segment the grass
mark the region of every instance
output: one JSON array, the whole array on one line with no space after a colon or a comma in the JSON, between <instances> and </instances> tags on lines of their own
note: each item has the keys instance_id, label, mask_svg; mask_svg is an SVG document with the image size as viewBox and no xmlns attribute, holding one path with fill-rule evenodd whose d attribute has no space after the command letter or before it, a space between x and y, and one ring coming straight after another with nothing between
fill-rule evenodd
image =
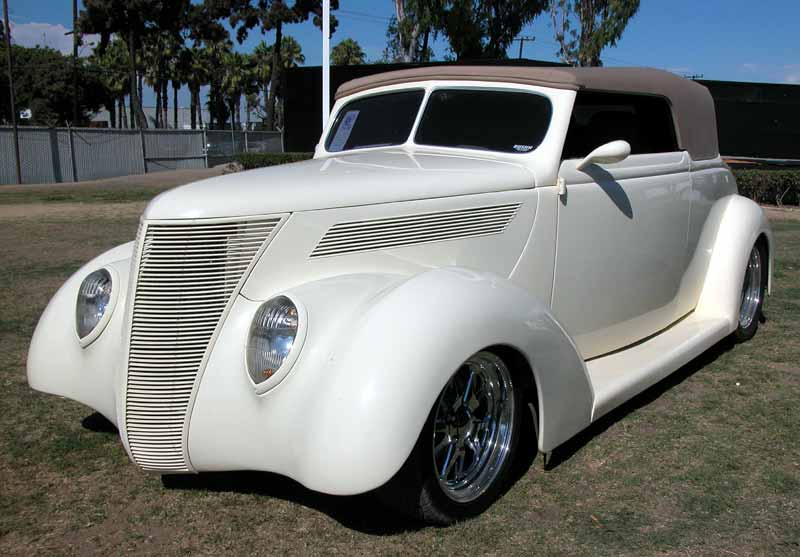
<instances>
[{"instance_id":1,"label":"grass","mask_svg":"<svg viewBox=\"0 0 800 557\"><path fill-rule=\"evenodd\" d=\"M369 496L338 498L313 493L282 477L256 473L211 474L192 477L166 489L158 476L145 474L129 462L116 433L86 407L72 401L31 391L24 376L28 341L45 304L66 277L94 254L134 237L138 219L131 214L86 210L85 218L57 215L43 220L11 216L0 219L3 240L0 251L0 388L0 554L103 554L127 552L161 555L235 553L524 553L592 555L690 554L695 555L799 554L800 548L800 345L800 221L774 222L777 245L774 291L766 309L767 319L753 341L733 347L722 344L606 417L558 450L546 471L540 455L508 493L480 518L445 529L424 527L386 512Z\"/></svg>"},{"instance_id":2,"label":"grass","mask_svg":"<svg viewBox=\"0 0 800 557\"><path fill-rule=\"evenodd\" d=\"M6 192L0 189L0 205L5 205L35 203L120 203L146 201L168 188L134 183L112 187L93 187L65 185L54 187L31 187L27 189L23 187L8 187Z\"/></svg>"}]
</instances>

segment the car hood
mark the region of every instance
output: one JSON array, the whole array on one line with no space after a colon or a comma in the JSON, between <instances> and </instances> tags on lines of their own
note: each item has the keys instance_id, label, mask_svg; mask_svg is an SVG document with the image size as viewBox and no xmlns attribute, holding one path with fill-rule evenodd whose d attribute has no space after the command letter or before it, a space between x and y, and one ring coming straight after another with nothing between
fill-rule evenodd
<instances>
[{"instance_id":1,"label":"car hood","mask_svg":"<svg viewBox=\"0 0 800 557\"><path fill-rule=\"evenodd\" d=\"M477 157L413 153L396 150L387 150L317 159L215 177L170 190L156 197L147 207L144 217L148 219L187 219L243 216L334 208L530 188L534 186L533 173L520 164Z\"/></svg>"}]
</instances>

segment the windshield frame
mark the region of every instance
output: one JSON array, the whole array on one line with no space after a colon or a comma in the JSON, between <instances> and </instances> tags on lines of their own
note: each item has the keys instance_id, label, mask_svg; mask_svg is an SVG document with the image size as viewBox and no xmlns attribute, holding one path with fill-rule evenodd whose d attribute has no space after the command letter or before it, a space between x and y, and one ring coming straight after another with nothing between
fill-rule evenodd
<instances>
[{"instance_id":1,"label":"windshield frame","mask_svg":"<svg viewBox=\"0 0 800 557\"><path fill-rule=\"evenodd\" d=\"M555 104L549 93L549 88L519 84L442 80L438 81L410 82L371 89L348 96L337 101L326 125L316 150L319 155L329 157L383 150L392 150L438 152L461 154L469 156L487 156L517 159L530 157L538 152L540 148L548 139L554 124ZM416 143L414 139L432 93L439 90L468 90L518 92L540 96L547 100L551 109L551 115L547 130L541 142L529 152L511 152L477 148L439 146ZM326 146L333 136L335 123L339 115L352 101L384 94L418 90L424 90L424 95L406 140L402 143L372 147L364 147L339 151L328 151Z\"/></svg>"}]
</instances>

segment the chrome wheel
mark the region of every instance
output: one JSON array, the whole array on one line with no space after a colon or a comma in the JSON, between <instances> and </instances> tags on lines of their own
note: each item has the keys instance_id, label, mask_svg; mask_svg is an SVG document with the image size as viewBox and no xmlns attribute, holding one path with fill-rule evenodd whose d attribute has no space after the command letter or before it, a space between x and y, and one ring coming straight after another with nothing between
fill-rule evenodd
<instances>
[{"instance_id":1,"label":"chrome wheel","mask_svg":"<svg viewBox=\"0 0 800 557\"><path fill-rule=\"evenodd\" d=\"M435 474L444 493L453 501L465 503L475 500L489 488L498 476L508 456L512 437L514 410L513 386L509 370L500 358L489 352L479 352L466 361L445 386L439 398L433 423L433 461Z\"/></svg>"},{"instance_id":2,"label":"chrome wheel","mask_svg":"<svg viewBox=\"0 0 800 557\"><path fill-rule=\"evenodd\" d=\"M739 327L746 330L758 316L758 312L762 299L762 270L761 253L758 246L754 246L751 252L745 274L742 290L739 318Z\"/></svg>"}]
</instances>

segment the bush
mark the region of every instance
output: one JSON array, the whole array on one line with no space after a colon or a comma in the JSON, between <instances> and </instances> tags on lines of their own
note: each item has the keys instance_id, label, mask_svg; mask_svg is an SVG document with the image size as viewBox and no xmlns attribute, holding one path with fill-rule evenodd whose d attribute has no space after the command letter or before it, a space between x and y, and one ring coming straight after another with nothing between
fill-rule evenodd
<instances>
[{"instance_id":1,"label":"bush","mask_svg":"<svg viewBox=\"0 0 800 557\"><path fill-rule=\"evenodd\" d=\"M733 173L736 179L740 194L749 197L757 202L781 205L786 204L797 204L800 199L800 169L732 169Z\"/></svg>"},{"instance_id":2,"label":"bush","mask_svg":"<svg viewBox=\"0 0 800 557\"><path fill-rule=\"evenodd\" d=\"M313 153L297 152L291 152L289 153L244 153L236 155L235 159L246 170L283 164L305 160L309 159L313 157Z\"/></svg>"}]
</instances>

